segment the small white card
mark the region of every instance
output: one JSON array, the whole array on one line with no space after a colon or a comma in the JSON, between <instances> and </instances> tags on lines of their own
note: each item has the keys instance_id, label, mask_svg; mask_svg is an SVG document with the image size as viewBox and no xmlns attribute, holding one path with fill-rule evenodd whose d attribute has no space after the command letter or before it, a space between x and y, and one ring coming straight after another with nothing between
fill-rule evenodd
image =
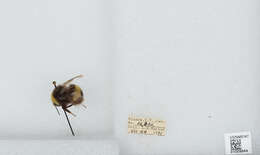
<instances>
[{"instance_id":1,"label":"small white card","mask_svg":"<svg viewBox=\"0 0 260 155\"><path fill-rule=\"evenodd\" d=\"M140 117L129 116L128 119L128 133L131 134L137 134L150 135L165 136L166 132L166 121L157 119L150 118L146 118Z\"/></svg>"},{"instance_id":2,"label":"small white card","mask_svg":"<svg viewBox=\"0 0 260 155\"><path fill-rule=\"evenodd\" d=\"M240 132L236 133L229 133L224 135L225 139L225 153L228 154L251 154L252 152L251 134L250 132Z\"/></svg>"}]
</instances>

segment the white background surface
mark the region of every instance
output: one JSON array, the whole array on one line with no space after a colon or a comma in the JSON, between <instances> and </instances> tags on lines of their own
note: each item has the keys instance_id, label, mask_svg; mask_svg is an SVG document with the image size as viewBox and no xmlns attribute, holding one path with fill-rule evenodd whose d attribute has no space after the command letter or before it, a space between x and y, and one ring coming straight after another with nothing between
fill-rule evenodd
<instances>
[{"instance_id":1,"label":"white background surface","mask_svg":"<svg viewBox=\"0 0 260 155\"><path fill-rule=\"evenodd\" d=\"M77 0L73 1L65 0L34 1L30 0L20 1L0 1L0 52L1 84L0 137L5 139L28 138L57 139L67 137L71 134L63 117L58 117L55 110L51 105L49 96L53 87L51 83L53 79L59 83L79 74L84 74L85 78L75 81L86 91L88 110L80 107L71 109L79 116L71 118L73 126L78 137L95 138L110 137L114 131L119 142L122 154L183 154L218 155L224 153L224 133L244 131L252 131L253 153L259 154L259 141L260 131L259 126L260 56L259 50L260 26L259 18L260 2L256 0L244 1L240 0L218 1L194 0L179 1L165 0L161 1L149 0L116 0L112 1L98 0ZM129 114L163 119L167 121L167 132L165 137L127 135L127 118Z\"/></svg>"},{"instance_id":2,"label":"white background surface","mask_svg":"<svg viewBox=\"0 0 260 155\"><path fill-rule=\"evenodd\" d=\"M216 1L196 0L177 1L169 0L158 1L154 0L117 0L117 66L115 106L116 110L115 125L115 131L120 143L122 152L132 154L144 154L217 155L224 154L224 133L228 133L244 131L252 131L253 149L254 154L260 154L260 128L259 124L260 78L259 70L260 64L260 17L260 1L254 0L220 0ZM127 118L129 114L140 116L153 117L166 120L167 132L165 137L127 135Z\"/></svg>"},{"instance_id":3,"label":"white background surface","mask_svg":"<svg viewBox=\"0 0 260 155\"><path fill-rule=\"evenodd\" d=\"M4 140L0 140L0 147L1 145L0 154L3 155L22 155L20 154L29 155L41 155L39 154L48 155L84 155L88 154L89 155L119 155L119 149L117 143L113 141L105 140L99 141L101 140L95 141L97 140L68 140L68 139L63 141L59 140L46 140L48 141L40 140L20 140L16 141Z\"/></svg>"}]
</instances>

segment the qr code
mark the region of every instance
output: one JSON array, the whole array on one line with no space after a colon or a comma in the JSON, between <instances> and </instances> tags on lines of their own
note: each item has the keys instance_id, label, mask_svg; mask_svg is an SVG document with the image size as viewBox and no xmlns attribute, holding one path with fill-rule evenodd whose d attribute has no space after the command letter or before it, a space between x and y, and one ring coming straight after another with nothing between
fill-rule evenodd
<instances>
[{"instance_id":1,"label":"qr code","mask_svg":"<svg viewBox=\"0 0 260 155\"><path fill-rule=\"evenodd\" d=\"M231 153L239 153L243 152L241 143L241 139L239 138L234 137L230 137L231 151Z\"/></svg>"},{"instance_id":2,"label":"qr code","mask_svg":"<svg viewBox=\"0 0 260 155\"><path fill-rule=\"evenodd\" d=\"M230 139L231 153L247 153L249 152L248 149L244 148L242 141L246 139L244 138L248 138L248 135L233 135L235 136L231 136Z\"/></svg>"},{"instance_id":3,"label":"qr code","mask_svg":"<svg viewBox=\"0 0 260 155\"><path fill-rule=\"evenodd\" d=\"M251 132L238 132L236 133L231 133L225 134L225 144L226 154L248 154L252 153Z\"/></svg>"}]
</instances>

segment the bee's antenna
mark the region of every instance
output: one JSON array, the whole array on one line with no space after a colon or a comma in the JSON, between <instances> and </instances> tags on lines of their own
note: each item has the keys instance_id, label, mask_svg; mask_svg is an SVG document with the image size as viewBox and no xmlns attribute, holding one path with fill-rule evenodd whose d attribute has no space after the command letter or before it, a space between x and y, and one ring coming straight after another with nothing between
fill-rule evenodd
<instances>
[{"instance_id":1,"label":"bee's antenna","mask_svg":"<svg viewBox=\"0 0 260 155\"><path fill-rule=\"evenodd\" d=\"M53 84L56 89L56 81L53 81Z\"/></svg>"},{"instance_id":2,"label":"bee's antenna","mask_svg":"<svg viewBox=\"0 0 260 155\"><path fill-rule=\"evenodd\" d=\"M83 75L79 75L63 83L63 85L66 85L74 80L74 79L83 77Z\"/></svg>"},{"instance_id":3,"label":"bee's antenna","mask_svg":"<svg viewBox=\"0 0 260 155\"><path fill-rule=\"evenodd\" d=\"M71 125L66 112L63 108L63 110L64 112L68 123L73 136L75 136L74 132Z\"/></svg>"}]
</instances>

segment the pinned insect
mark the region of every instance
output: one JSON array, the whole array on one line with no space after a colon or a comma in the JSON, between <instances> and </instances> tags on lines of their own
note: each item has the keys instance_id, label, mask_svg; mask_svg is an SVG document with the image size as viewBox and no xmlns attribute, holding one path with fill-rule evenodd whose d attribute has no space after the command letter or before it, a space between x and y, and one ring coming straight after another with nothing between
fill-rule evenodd
<instances>
[{"instance_id":1,"label":"pinned insect","mask_svg":"<svg viewBox=\"0 0 260 155\"><path fill-rule=\"evenodd\" d=\"M81 105L86 108L86 107L83 103L82 105L83 100L84 102L83 93L81 89L78 85L72 84L70 84L74 79L84 77L81 75L79 75L67 81L60 85L56 85L56 81L53 81L54 89L51 94L51 98L52 102L58 113L60 115L59 111L57 107L61 107L63 110L67 119L67 120L73 136L75 136L74 132L72 128L69 120L67 115L67 111L70 115L77 116L71 112L68 108L77 105Z\"/></svg>"}]
</instances>

